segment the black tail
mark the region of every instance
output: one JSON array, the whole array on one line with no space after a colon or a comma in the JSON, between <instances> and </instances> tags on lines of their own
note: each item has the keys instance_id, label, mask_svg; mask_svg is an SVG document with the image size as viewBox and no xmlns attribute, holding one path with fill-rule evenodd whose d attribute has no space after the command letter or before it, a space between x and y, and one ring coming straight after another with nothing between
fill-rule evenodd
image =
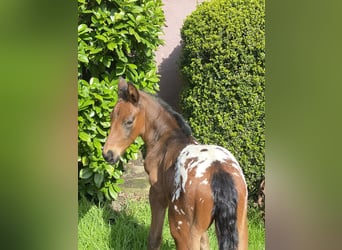
<instances>
[{"instance_id":1,"label":"black tail","mask_svg":"<svg viewBox=\"0 0 342 250\"><path fill-rule=\"evenodd\" d=\"M212 179L211 186L213 194L214 200L213 218L215 219L216 234L218 238L219 248L221 250L236 250L238 246L238 234L236 222L237 220L237 203L238 197L234 182L230 174L227 173L222 170L218 170L213 174Z\"/></svg>"}]
</instances>

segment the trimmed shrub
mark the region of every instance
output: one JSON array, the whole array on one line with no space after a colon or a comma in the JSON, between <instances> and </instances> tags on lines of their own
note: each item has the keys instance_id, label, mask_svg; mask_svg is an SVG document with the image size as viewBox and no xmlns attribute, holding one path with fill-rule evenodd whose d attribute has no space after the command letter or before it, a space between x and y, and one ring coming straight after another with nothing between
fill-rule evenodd
<instances>
[{"instance_id":1,"label":"trimmed shrub","mask_svg":"<svg viewBox=\"0 0 342 250\"><path fill-rule=\"evenodd\" d=\"M110 199L115 199L120 189L118 185L124 181L121 179L123 162L136 158L139 149L143 143L141 139L137 139L135 144L130 147L117 165L112 166L106 163L102 156L102 147L106 139L108 130L110 126L110 113L117 99L116 93L118 77L123 76L131 82L137 83L136 87L154 94L158 89L159 75L158 77L154 53L156 49L163 41L159 39L164 21L164 14L161 8L161 0L78 0L78 119L78 156L79 178L79 195L99 200Z\"/></svg>"},{"instance_id":2,"label":"trimmed shrub","mask_svg":"<svg viewBox=\"0 0 342 250\"><path fill-rule=\"evenodd\" d=\"M184 45L182 53L181 69L186 82L181 98L181 105L184 115L188 120L196 138L203 143L210 144L216 144L226 147L236 156L242 167L246 177L250 198L255 199L258 191L260 182L264 177L265 119L265 0L214 0L202 4L185 20L181 33Z\"/></svg>"}]
</instances>

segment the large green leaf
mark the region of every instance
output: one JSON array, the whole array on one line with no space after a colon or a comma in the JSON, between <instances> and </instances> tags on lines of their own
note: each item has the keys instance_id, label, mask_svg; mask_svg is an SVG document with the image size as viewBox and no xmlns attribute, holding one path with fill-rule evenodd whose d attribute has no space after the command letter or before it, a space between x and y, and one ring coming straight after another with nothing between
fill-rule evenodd
<instances>
[{"instance_id":1,"label":"large green leaf","mask_svg":"<svg viewBox=\"0 0 342 250\"><path fill-rule=\"evenodd\" d=\"M86 179L90 178L93 174L92 170L88 168L82 168L79 173L80 178L85 179Z\"/></svg>"},{"instance_id":2,"label":"large green leaf","mask_svg":"<svg viewBox=\"0 0 342 250\"><path fill-rule=\"evenodd\" d=\"M80 24L78 27L78 33L79 35L87 31L88 30L88 26L85 24Z\"/></svg>"},{"instance_id":3,"label":"large green leaf","mask_svg":"<svg viewBox=\"0 0 342 250\"><path fill-rule=\"evenodd\" d=\"M114 185L110 185L108 191L109 189L109 193L112 199L115 199L113 200L117 199L118 194L117 193L117 192L113 186Z\"/></svg>"},{"instance_id":4,"label":"large green leaf","mask_svg":"<svg viewBox=\"0 0 342 250\"><path fill-rule=\"evenodd\" d=\"M104 175L101 173L95 173L94 177L94 181L97 188L100 188L102 183L104 179Z\"/></svg>"},{"instance_id":5,"label":"large green leaf","mask_svg":"<svg viewBox=\"0 0 342 250\"><path fill-rule=\"evenodd\" d=\"M78 61L88 64L89 63L89 59L88 59L87 55L84 54L80 54L79 52L78 57Z\"/></svg>"},{"instance_id":6,"label":"large green leaf","mask_svg":"<svg viewBox=\"0 0 342 250\"><path fill-rule=\"evenodd\" d=\"M92 137L88 134L84 132L80 132L79 134L79 138L83 141L88 142L90 142L91 138Z\"/></svg>"},{"instance_id":7,"label":"large green leaf","mask_svg":"<svg viewBox=\"0 0 342 250\"><path fill-rule=\"evenodd\" d=\"M112 51L117 47L117 44L113 42L109 42L107 45L107 48Z\"/></svg>"},{"instance_id":8,"label":"large green leaf","mask_svg":"<svg viewBox=\"0 0 342 250\"><path fill-rule=\"evenodd\" d=\"M85 109L89 106L94 104L94 101L92 100L87 99L89 100L80 99L82 100L79 100L79 103L78 110L81 111Z\"/></svg>"}]
</instances>

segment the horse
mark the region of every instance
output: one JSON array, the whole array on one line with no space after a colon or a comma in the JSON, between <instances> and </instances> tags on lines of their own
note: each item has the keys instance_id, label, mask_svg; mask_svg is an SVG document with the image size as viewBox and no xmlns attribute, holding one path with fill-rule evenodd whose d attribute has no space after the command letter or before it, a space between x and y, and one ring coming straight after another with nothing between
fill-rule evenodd
<instances>
[{"instance_id":1,"label":"horse","mask_svg":"<svg viewBox=\"0 0 342 250\"><path fill-rule=\"evenodd\" d=\"M190 249L209 249L209 242L207 232L214 220L219 249L244 250L248 248L247 205L247 187L243 172L236 158L225 148L214 145L200 145L192 135L191 129L180 114L176 112L161 99L137 89L133 84L120 77L118 84L118 100L114 107L110 117L111 121L111 127L102 152L104 159L111 164L115 164L127 148L140 135L146 145L146 152L144 158L144 169L148 175L150 184L149 199L152 214L150 230L148 238L148 249L160 249L163 224L167 207L171 235L174 238L177 250Z\"/></svg>"}]
</instances>

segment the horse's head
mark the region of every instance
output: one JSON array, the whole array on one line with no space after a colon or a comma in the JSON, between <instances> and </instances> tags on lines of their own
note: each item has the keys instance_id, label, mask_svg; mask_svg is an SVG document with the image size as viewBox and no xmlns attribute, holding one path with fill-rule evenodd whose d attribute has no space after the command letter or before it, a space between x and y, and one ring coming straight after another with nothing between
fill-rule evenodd
<instances>
[{"instance_id":1,"label":"horse's head","mask_svg":"<svg viewBox=\"0 0 342 250\"><path fill-rule=\"evenodd\" d=\"M112 164L116 163L121 155L138 136L144 132L145 126L144 115L145 117L144 111L141 107L139 91L135 87L132 83L127 83L123 78L120 77L118 87L118 96L119 98L111 114L111 128L107 139L103 149L103 156L105 160Z\"/></svg>"}]
</instances>

